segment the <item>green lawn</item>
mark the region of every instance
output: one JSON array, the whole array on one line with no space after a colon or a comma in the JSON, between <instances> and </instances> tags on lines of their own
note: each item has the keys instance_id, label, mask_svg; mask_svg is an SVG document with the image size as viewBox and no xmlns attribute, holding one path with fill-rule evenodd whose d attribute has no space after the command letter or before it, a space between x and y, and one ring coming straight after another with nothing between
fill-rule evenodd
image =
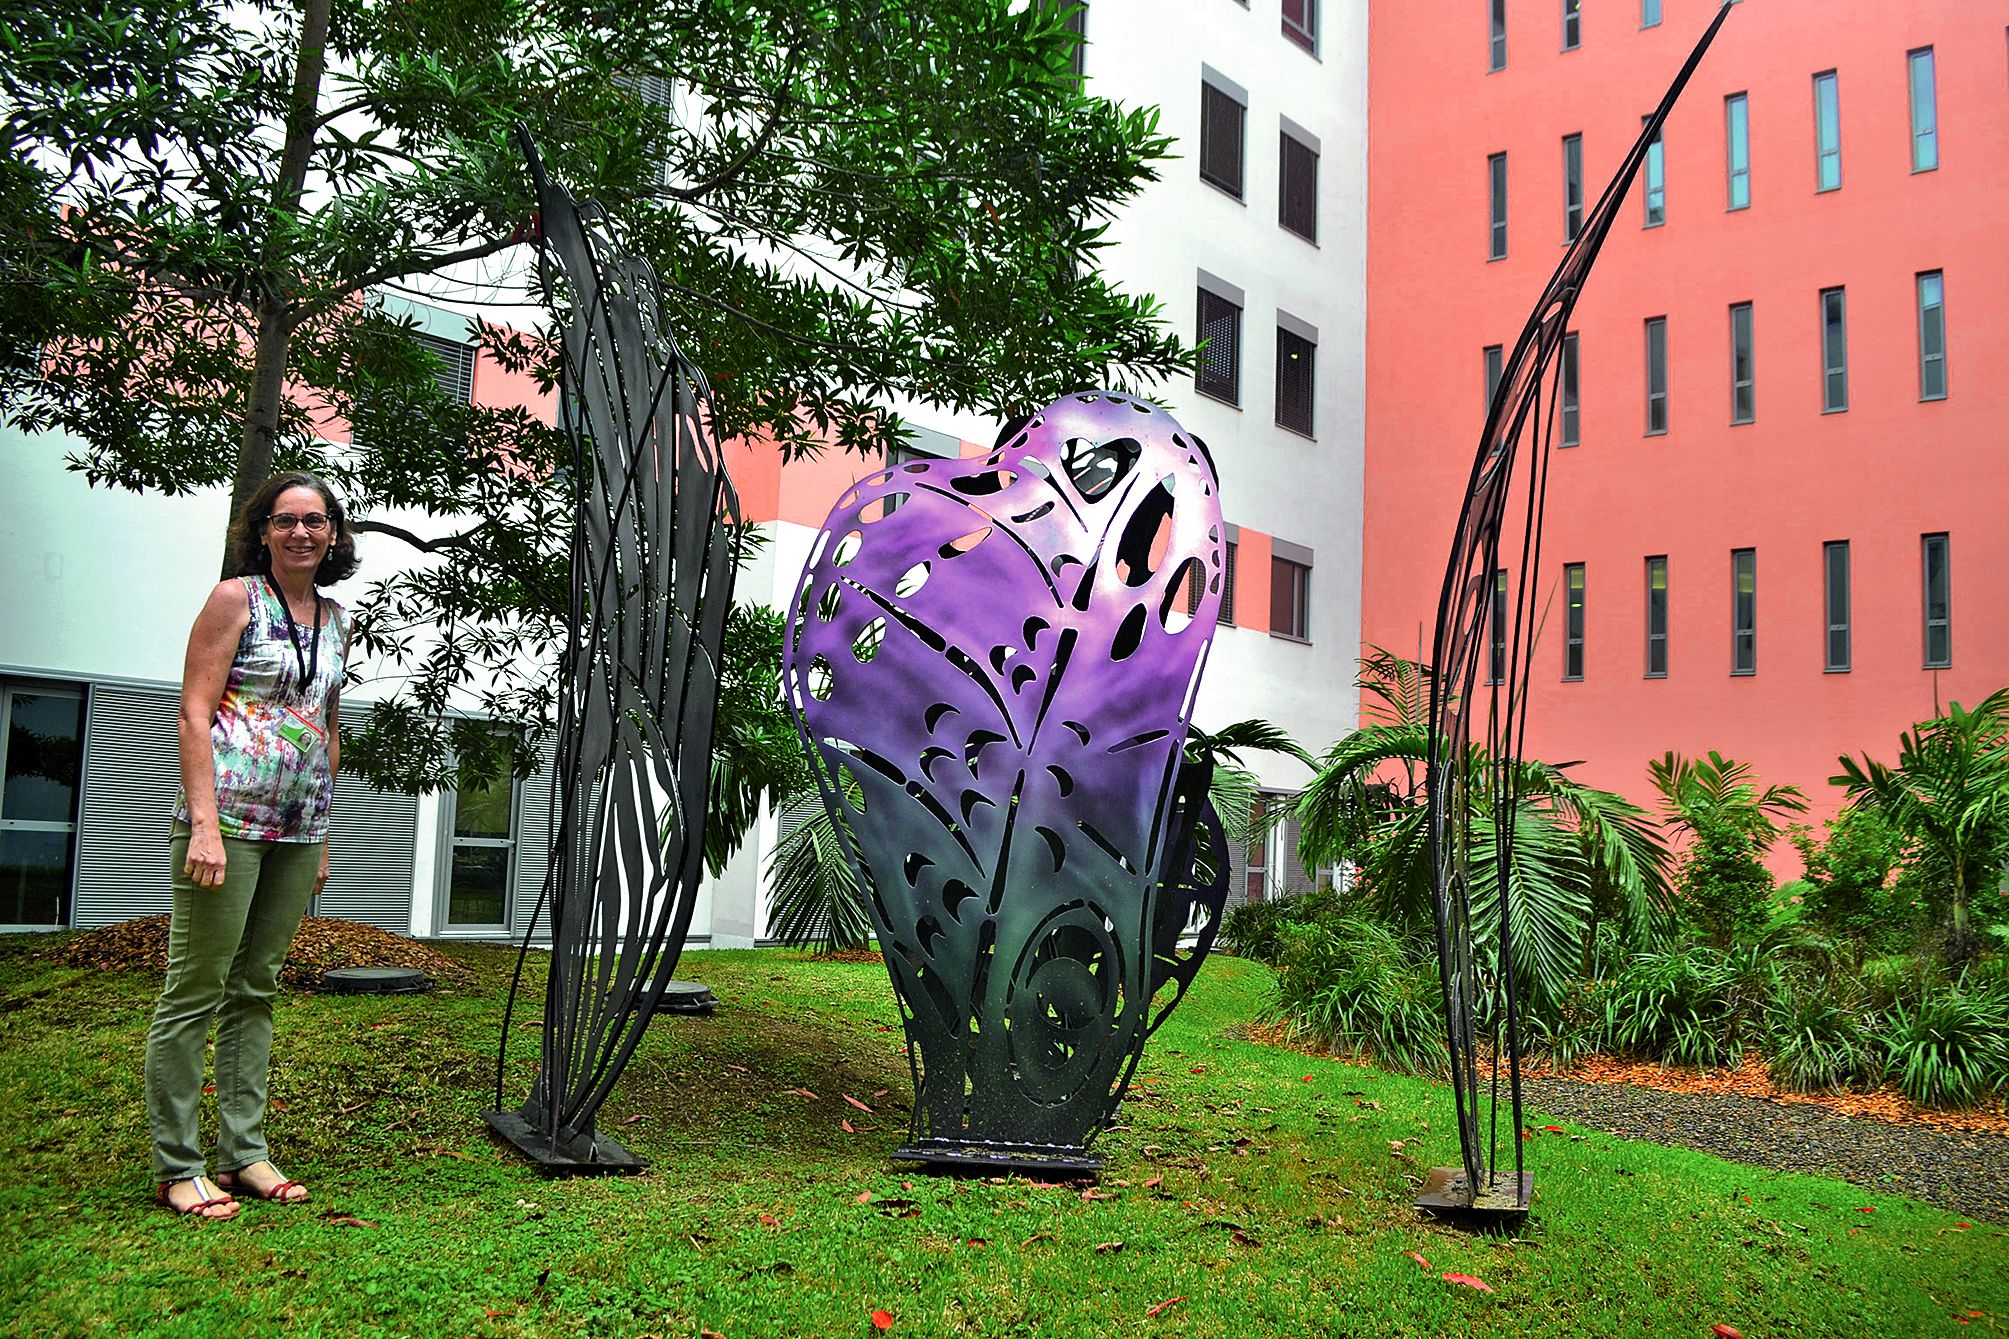
<instances>
[{"instance_id":1,"label":"green lawn","mask_svg":"<svg viewBox=\"0 0 2009 1339\"><path fill-rule=\"evenodd\" d=\"M430 996L282 1000L271 1134L284 1167L313 1186L311 1206L250 1205L235 1224L185 1222L149 1205L139 1058L153 981L62 967L47 940L0 940L0 1097L16 1121L0 1139L0 1325L17 1334L560 1336L866 1336L883 1308L895 1335L1698 1335L1719 1323L1759 1336L2002 1332L2009 1319L2009 1232L1902 1199L1597 1134L1541 1135L1529 1144L1538 1209L1519 1239L1483 1239L1417 1220L1409 1178L1457 1157L1448 1092L1440 1086L1241 1043L1228 1034L1260 1009L1269 979L1259 965L1217 957L1147 1053L1126 1126L1105 1136L1099 1188L929 1177L887 1161L903 1132L908 1077L884 969L773 952L692 953L679 973L712 984L724 1005L713 1019L660 1019L601 1119L654 1167L640 1179L548 1181L489 1139L482 1124L509 955L494 949L454 950L476 970L472 984ZM511 1041L511 1101L519 1100L536 1035L526 1026ZM1444 1282L1445 1270L1480 1276L1492 1294Z\"/></svg>"}]
</instances>

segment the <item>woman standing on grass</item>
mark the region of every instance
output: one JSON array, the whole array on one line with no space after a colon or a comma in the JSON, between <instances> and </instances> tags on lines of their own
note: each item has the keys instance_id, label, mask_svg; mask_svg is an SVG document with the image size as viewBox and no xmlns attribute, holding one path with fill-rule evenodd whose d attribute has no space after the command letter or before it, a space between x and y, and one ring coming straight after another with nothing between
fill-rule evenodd
<instances>
[{"instance_id":1,"label":"woman standing on grass","mask_svg":"<svg viewBox=\"0 0 2009 1339\"><path fill-rule=\"evenodd\" d=\"M274 475L247 503L230 533L230 550L241 576L215 585L193 627L187 651L179 718L181 800L171 832L173 899L166 980L146 1039L145 1080L157 1201L181 1213L221 1221L239 1213L232 1191L295 1204L309 1195L272 1165L263 1134L272 1033L272 1006L280 968L310 900L327 878L327 817L338 756L338 695L349 630L345 610L318 590L351 575L358 563L342 506L326 483L308 473ZM197 1138L205 1047L212 1019L216 1022L215 1079L219 1130L216 1178L209 1180Z\"/></svg>"}]
</instances>

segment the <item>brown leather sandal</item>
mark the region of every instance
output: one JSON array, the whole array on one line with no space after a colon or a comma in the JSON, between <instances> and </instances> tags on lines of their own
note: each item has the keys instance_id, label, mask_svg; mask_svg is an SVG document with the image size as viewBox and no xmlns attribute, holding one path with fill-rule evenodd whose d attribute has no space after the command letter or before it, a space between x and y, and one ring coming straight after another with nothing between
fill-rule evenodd
<instances>
[{"instance_id":1,"label":"brown leather sandal","mask_svg":"<svg viewBox=\"0 0 2009 1339\"><path fill-rule=\"evenodd\" d=\"M297 1180L285 1179L275 1164L262 1160L280 1180L262 1190L251 1185L243 1174L249 1167L217 1172L215 1180L218 1186L227 1192L240 1193L270 1202L285 1203L305 1203L310 1197L307 1188ZM302 1191L297 1196L287 1193L294 1189ZM261 1164L255 1163L247 1166L256 1166Z\"/></svg>"},{"instance_id":2,"label":"brown leather sandal","mask_svg":"<svg viewBox=\"0 0 2009 1339\"><path fill-rule=\"evenodd\" d=\"M158 1183L156 1189L157 1203L172 1210L178 1214L206 1221L230 1221L241 1211L233 1196L224 1192L207 1178L199 1174L188 1178ZM184 1206L175 1205L170 1196L171 1187L184 1182L192 1184L200 1198L194 1203ZM227 1206L229 1212L210 1212Z\"/></svg>"}]
</instances>

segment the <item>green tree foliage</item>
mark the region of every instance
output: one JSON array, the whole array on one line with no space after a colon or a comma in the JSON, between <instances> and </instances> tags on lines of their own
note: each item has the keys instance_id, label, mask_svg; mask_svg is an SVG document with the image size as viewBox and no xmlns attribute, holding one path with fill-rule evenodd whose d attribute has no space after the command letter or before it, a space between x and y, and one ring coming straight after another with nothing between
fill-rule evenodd
<instances>
[{"instance_id":1,"label":"green tree foliage","mask_svg":"<svg viewBox=\"0 0 2009 1339\"><path fill-rule=\"evenodd\" d=\"M1947 928L1948 959L1959 963L1971 958L1978 946L1970 908L1975 895L1994 889L2009 852L2009 688L2003 688L1970 709L1953 702L1948 713L1901 733L1896 765L1843 755L1833 784L1845 787L1852 806L1877 812L1888 826L1905 836L1936 875L1928 887Z\"/></svg>"},{"instance_id":2,"label":"green tree foliage","mask_svg":"<svg viewBox=\"0 0 2009 1339\"><path fill-rule=\"evenodd\" d=\"M1904 872L1907 842L1873 807L1847 807L1825 824L1825 837L1817 838L1807 827L1794 828L1789 837L1804 858L1806 883L1805 906L1808 919L1826 931L1847 938L1872 951L1891 951L1911 942L1916 920L1911 904L1914 888Z\"/></svg>"},{"instance_id":3,"label":"green tree foliage","mask_svg":"<svg viewBox=\"0 0 2009 1339\"><path fill-rule=\"evenodd\" d=\"M1763 858L1780 833L1779 818L1806 812L1805 796L1791 785L1774 785L1759 789L1753 768L1713 751L1693 762L1671 751L1648 765L1648 774L1660 795L1664 821L1676 836L1677 862L1675 883L1680 914L1722 950L1764 927L1774 882Z\"/></svg>"},{"instance_id":4,"label":"green tree foliage","mask_svg":"<svg viewBox=\"0 0 2009 1339\"><path fill-rule=\"evenodd\" d=\"M1068 70L1073 41L1053 8L980 0L892 6L880 0L593 0L296 0L128 0L109 6L47 0L7 6L0 27L0 412L22 427L70 434L73 466L92 483L173 494L229 485L239 501L277 466L318 468L346 495L367 531L410 544L415 565L372 586L358 611L357 638L407 684L346 756L379 782L426 787L452 779L453 738L441 715L454 699L516 721L549 716L548 666L562 614L566 497L559 435L521 410L453 404L434 387L435 364L378 295L430 275L484 301L524 300L534 202L511 128L528 125L554 175L606 208L611 228L660 275L682 344L718 389L718 436L766 436L786 451L882 451L902 433L893 397L1000 415L1079 386L1155 377L1182 367L1186 351L1158 325L1154 302L1117 292L1093 264L1109 215L1137 192L1167 148L1154 114L1086 96ZM506 365L552 374L541 341L485 327L479 338ZM329 412L353 425L354 443L332 449L316 431ZM517 767L532 759L535 730L517 740ZM393 524L399 512L431 518L424 528Z\"/></svg>"}]
</instances>

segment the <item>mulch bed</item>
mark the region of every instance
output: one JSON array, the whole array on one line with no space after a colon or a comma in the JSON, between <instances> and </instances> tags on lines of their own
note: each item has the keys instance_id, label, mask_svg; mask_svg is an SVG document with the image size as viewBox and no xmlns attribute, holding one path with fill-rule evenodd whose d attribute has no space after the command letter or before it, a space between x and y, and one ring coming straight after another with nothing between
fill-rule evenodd
<instances>
[{"instance_id":1,"label":"mulch bed","mask_svg":"<svg viewBox=\"0 0 2009 1339\"><path fill-rule=\"evenodd\" d=\"M353 966L407 968L423 971L438 985L464 981L470 974L464 966L419 942L366 924L338 918L308 917L302 921L281 971L281 981L292 989L315 989L325 971ZM73 966L103 970L127 970L165 974L169 916L159 915L129 920L81 934L68 945L64 959Z\"/></svg>"}]
</instances>

